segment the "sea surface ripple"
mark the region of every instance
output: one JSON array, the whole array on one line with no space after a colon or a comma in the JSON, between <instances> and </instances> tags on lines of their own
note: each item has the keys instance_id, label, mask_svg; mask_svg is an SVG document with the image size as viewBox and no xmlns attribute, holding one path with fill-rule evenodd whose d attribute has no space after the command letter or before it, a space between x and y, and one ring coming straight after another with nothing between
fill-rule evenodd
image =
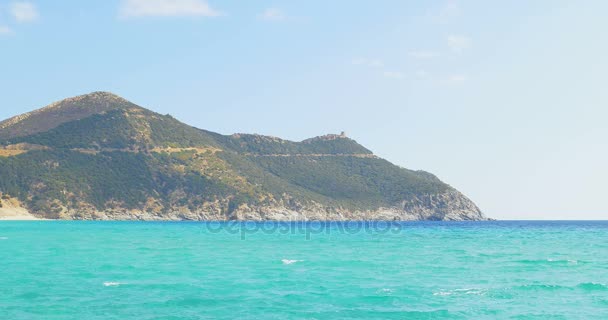
<instances>
[{"instance_id":1,"label":"sea surface ripple","mask_svg":"<svg viewBox=\"0 0 608 320\"><path fill-rule=\"evenodd\" d=\"M109 222L40 221L12 222L4 221L0 226L0 319L283 319L608 319L608 222L545 222L523 221L446 223L442 222L418 222L359 225L355 223L290 223Z\"/></svg>"}]
</instances>

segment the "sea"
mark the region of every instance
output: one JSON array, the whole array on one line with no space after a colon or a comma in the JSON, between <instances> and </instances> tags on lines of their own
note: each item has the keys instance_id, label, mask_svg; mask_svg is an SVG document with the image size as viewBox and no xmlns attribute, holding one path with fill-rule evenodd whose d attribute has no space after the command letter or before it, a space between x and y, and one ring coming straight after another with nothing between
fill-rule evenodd
<instances>
[{"instance_id":1,"label":"sea","mask_svg":"<svg viewBox=\"0 0 608 320\"><path fill-rule=\"evenodd\" d=\"M39 319L293 319L608 319L608 221L498 221L476 222L267 222L103 222L81 221L2 221L0 225L0 320Z\"/></svg>"}]
</instances>

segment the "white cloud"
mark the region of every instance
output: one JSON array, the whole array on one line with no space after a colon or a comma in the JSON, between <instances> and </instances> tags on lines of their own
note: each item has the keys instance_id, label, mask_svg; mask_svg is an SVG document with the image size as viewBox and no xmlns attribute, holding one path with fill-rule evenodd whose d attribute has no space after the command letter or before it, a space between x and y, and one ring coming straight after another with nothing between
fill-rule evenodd
<instances>
[{"instance_id":1,"label":"white cloud","mask_svg":"<svg viewBox=\"0 0 608 320\"><path fill-rule=\"evenodd\" d=\"M350 61L354 65L362 65L370 67L379 68L384 67L384 63L382 60L378 59L371 59L359 58L355 58Z\"/></svg>"},{"instance_id":2,"label":"white cloud","mask_svg":"<svg viewBox=\"0 0 608 320\"><path fill-rule=\"evenodd\" d=\"M440 6L433 6L431 10L427 12L425 17L429 20L434 23L441 24L448 24L454 20L462 15L462 11L456 0L447 0Z\"/></svg>"},{"instance_id":3,"label":"white cloud","mask_svg":"<svg viewBox=\"0 0 608 320\"><path fill-rule=\"evenodd\" d=\"M467 82L467 76L465 75L459 74L455 74L447 77L447 82L451 84L460 84L465 82L466 80Z\"/></svg>"},{"instance_id":4,"label":"white cloud","mask_svg":"<svg viewBox=\"0 0 608 320\"><path fill-rule=\"evenodd\" d=\"M385 68L385 65L383 61L378 59L355 58L351 60L351 64L365 67L376 70L382 75L387 78L398 79L403 79L406 75L401 72L392 70L388 70L388 68Z\"/></svg>"},{"instance_id":5,"label":"white cloud","mask_svg":"<svg viewBox=\"0 0 608 320\"><path fill-rule=\"evenodd\" d=\"M214 9L204 0L123 0L120 8L119 15L124 18L151 17L166 17L189 16L199 16L212 17L221 16L220 12Z\"/></svg>"},{"instance_id":6,"label":"white cloud","mask_svg":"<svg viewBox=\"0 0 608 320\"><path fill-rule=\"evenodd\" d=\"M425 59L434 58L440 56L439 52L421 50L417 50L415 51L409 51L408 54L411 57L418 59Z\"/></svg>"},{"instance_id":7,"label":"white cloud","mask_svg":"<svg viewBox=\"0 0 608 320\"><path fill-rule=\"evenodd\" d=\"M0 26L0 35L9 35L13 34L13 33L12 29L6 26Z\"/></svg>"},{"instance_id":8,"label":"white cloud","mask_svg":"<svg viewBox=\"0 0 608 320\"><path fill-rule=\"evenodd\" d=\"M384 62L383 61L378 59L375 59L368 62L370 63L368 65L371 67L382 67L384 66Z\"/></svg>"},{"instance_id":9,"label":"white cloud","mask_svg":"<svg viewBox=\"0 0 608 320\"><path fill-rule=\"evenodd\" d=\"M10 7L10 12L13 17L17 22L22 23L31 22L35 21L39 18L39 14L37 9L35 5L29 2L22 1L18 2L14 2Z\"/></svg>"},{"instance_id":10,"label":"white cloud","mask_svg":"<svg viewBox=\"0 0 608 320\"><path fill-rule=\"evenodd\" d=\"M283 11L277 8L267 8L260 16L261 19L269 21L282 21L287 19L287 17Z\"/></svg>"},{"instance_id":11,"label":"white cloud","mask_svg":"<svg viewBox=\"0 0 608 320\"><path fill-rule=\"evenodd\" d=\"M423 70L417 70L415 74L417 78L423 79L427 78L429 75L429 73L427 71Z\"/></svg>"},{"instance_id":12,"label":"white cloud","mask_svg":"<svg viewBox=\"0 0 608 320\"><path fill-rule=\"evenodd\" d=\"M402 79L404 78L404 74L402 72L396 71L385 71L383 74L385 77L395 79Z\"/></svg>"},{"instance_id":13,"label":"white cloud","mask_svg":"<svg viewBox=\"0 0 608 320\"><path fill-rule=\"evenodd\" d=\"M448 46L453 52L457 53L461 53L470 47L472 43L472 40L468 37L460 35L450 35L447 39Z\"/></svg>"},{"instance_id":14,"label":"white cloud","mask_svg":"<svg viewBox=\"0 0 608 320\"><path fill-rule=\"evenodd\" d=\"M443 6L440 10L437 16L437 21L441 23L447 23L454 18L455 18L461 15L461 11L459 6L458 5L455 0L448 0Z\"/></svg>"},{"instance_id":15,"label":"white cloud","mask_svg":"<svg viewBox=\"0 0 608 320\"><path fill-rule=\"evenodd\" d=\"M367 63L367 59L361 58L355 58L351 60L351 63L354 65L362 65Z\"/></svg>"}]
</instances>

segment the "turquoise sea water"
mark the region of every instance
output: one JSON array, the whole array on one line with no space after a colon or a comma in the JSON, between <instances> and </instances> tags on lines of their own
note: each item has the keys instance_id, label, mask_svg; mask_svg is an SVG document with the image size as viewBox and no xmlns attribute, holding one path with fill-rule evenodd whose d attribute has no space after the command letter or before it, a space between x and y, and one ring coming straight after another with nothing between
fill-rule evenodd
<instances>
[{"instance_id":1,"label":"turquoise sea water","mask_svg":"<svg viewBox=\"0 0 608 320\"><path fill-rule=\"evenodd\" d=\"M488 222L442 223L438 222L367 225L331 223L289 224L256 224L34 221L30 222L0 222L0 319L400 319L608 319L608 222Z\"/></svg>"}]
</instances>

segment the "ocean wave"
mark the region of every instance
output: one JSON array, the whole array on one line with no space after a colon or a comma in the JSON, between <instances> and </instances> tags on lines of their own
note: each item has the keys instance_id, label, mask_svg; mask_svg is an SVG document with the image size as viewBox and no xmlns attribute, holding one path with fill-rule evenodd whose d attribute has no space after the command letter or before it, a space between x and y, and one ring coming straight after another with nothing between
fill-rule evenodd
<instances>
[{"instance_id":1,"label":"ocean wave","mask_svg":"<svg viewBox=\"0 0 608 320\"><path fill-rule=\"evenodd\" d=\"M546 265L544 264L553 265L576 265L580 263L584 263L584 262L574 259L557 259L549 258L547 259L532 259L516 260L515 262L522 264L533 265Z\"/></svg>"},{"instance_id":2,"label":"ocean wave","mask_svg":"<svg viewBox=\"0 0 608 320\"><path fill-rule=\"evenodd\" d=\"M387 294L391 294L395 291L393 289L387 288L383 288L379 290L378 289L377 293Z\"/></svg>"},{"instance_id":3,"label":"ocean wave","mask_svg":"<svg viewBox=\"0 0 608 320\"><path fill-rule=\"evenodd\" d=\"M574 264L578 264L578 260L570 259L563 260L557 259L552 259L550 258L546 260L549 262L563 263Z\"/></svg>"},{"instance_id":4,"label":"ocean wave","mask_svg":"<svg viewBox=\"0 0 608 320\"><path fill-rule=\"evenodd\" d=\"M293 260L287 259L283 259L281 260L284 265L289 265L294 264L298 262L302 262L304 260Z\"/></svg>"},{"instance_id":5,"label":"ocean wave","mask_svg":"<svg viewBox=\"0 0 608 320\"><path fill-rule=\"evenodd\" d=\"M608 284L590 282L588 283L581 283L576 286L576 288L581 289L587 291L599 291L608 290Z\"/></svg>"},{"instance_id":6,"label":"ocean wave","mask_svg":"<svg viewBox=\"0 0 608 320\"><path fill-rule=\"evenodd\" d=\"M108 287L116 287L122 285L122 283L118 282L105 282L104 281L103 286Z\"/></svg>"},{"instance_id":7,"label":"ocean wave","mask_svg":"<svg viewBox=\"0 0 608 320\"><path fill-rule=\"evenodd\" d=\"M595 291L599 291L608 290L608 285L601 283L588 282L586 283L580 283L574 286L568 286L552 284L530 284L513 287L511 288L515 290L530 291L546 291L569 290L574 290Z\"/></svg>"},{"instance_id":8,"label":"ocean wave","mask_svg":"<svg viewBox=\"0 0 608 320\"><path fill-rule=\"evenodd\" d=\"M513 289L517 290L526 291L546 291L565 290L571 290L572 288L570 287L558 285L550 284L525 284L527 285L522 285L513 287Z\"/></svg>"},{"instance_id":9,"label":"ocean wave","mask_svg":"<svg viewBox=\"0 0 608 320\"><path fill-rule=\"evenodd\" d=\"M526 284L502 289L492 290L477 288L466 288L447 290L443 289L433 293L433 296L471 295L489 295L494 296L498 294L508 294L508 292L519 291L544 291L548 292L555 291L565 291L582 290L587 292L594 291L608 291L608 284L591 282L581 283L573 286L569 286L554 284Z\"/></svg>"},{"instance_id":10,"label":"ocean wave","mask_svg":"<svg viewBox=\"0 0 608 320\"><path fill-rule=\"evenodd\" d=\"M442 319L457 318L461 318L462 316L460 312L451 312L447 310L441 309L435 309L437 310L419 311L405 311L399 312L398 316L407 319Z\"/></svg>"},{"instance_id":11,"label":"ocean wave","mask_svg":"<svg viewBox=\"0 0 608 320\"><path fill-rule=\"evenodd\" d=\"M8 237L0 237L0 240L8 240Z\"/></svg>"},{"instance_id":12,"label":"ocean wave","mask_svg":"<svg viewBox=\"0 0 608 320\"><path fill-rule=\"evenodd\" d=\"M485 295L488 291L487 289L475 288L460 288L462 289L445 290L441 290L432 294L435 296L441 296L460 295Z\"/></svg>"}]
</instances>

